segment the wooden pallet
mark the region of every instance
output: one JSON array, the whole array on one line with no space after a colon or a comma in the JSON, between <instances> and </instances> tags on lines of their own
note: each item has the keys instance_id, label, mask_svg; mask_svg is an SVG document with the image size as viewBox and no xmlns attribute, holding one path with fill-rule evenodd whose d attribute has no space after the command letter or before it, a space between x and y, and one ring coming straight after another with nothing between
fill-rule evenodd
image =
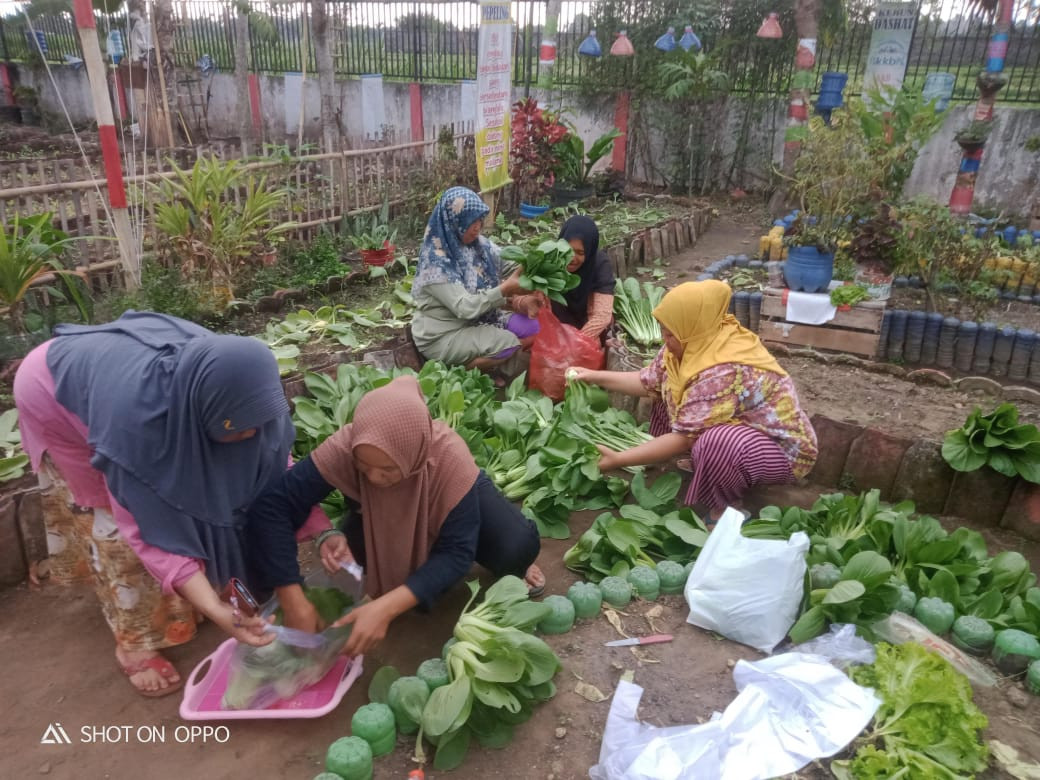
<instances>
[{"instance_id":1,"label":"wooden pallet","mask_svg":"<svg viewBox=\"0 0 1040 780\"><path fill-rule=\"evenodd\" d=\"M767 287L764 291L758 334L763 341L834 351L847 352L870 357L877 353L880 339L881 324L886 306L886 301L864 301L845 311L839 310L834 319L824 325L809 325L787 322L784 295L785 290Z\"/></svg>"}]
</instances>

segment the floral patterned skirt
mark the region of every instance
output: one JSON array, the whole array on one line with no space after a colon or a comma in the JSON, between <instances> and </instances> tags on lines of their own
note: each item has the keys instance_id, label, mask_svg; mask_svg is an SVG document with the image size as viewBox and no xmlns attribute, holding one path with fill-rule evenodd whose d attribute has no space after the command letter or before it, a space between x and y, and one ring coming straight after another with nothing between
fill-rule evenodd
<instances>
[{"instance_id":1,"label":"floral patterned skirt","mask_svg":"<svg viewBox=\"0 0 1040 780\"><path fill-rule=\"evenodd\" d=\"M160 585L148 571L119 533L110 510L103 508L85 508L76 505L65 481L49 457L44 454L38 474L47 539L51 580L62 585L93 583L105 618L119 646L128 651L155 650L184 643L195 637L198 617L192 605L177 594L162 594Z\"/></svg>"}]
</instances>

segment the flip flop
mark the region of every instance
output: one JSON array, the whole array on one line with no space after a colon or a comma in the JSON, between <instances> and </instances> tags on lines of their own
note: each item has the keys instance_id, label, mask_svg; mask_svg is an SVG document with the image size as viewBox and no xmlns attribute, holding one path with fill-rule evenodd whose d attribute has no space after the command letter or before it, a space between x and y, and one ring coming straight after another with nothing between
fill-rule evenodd
<instances>
[{"instance_id":1,"label":"flip flop","mask_svg":"<svg viewBox=\"0 0 1040 780\"><path fill-rule=\"evenodd\" d=\"M529 599L534 599L540 597L545 592L545 581L540 585L530 585L528 582L525 575L525 583L529 584L528 593ZM543 572L542 573L539 567L539 572L544 580L545 576Z\"/></svg>"},{"instance_id":2,"label":"flip flop","mask_svg":"<svg viewBox=\"0 0 1040 780\"><path fill-rule=\"evenodd\" d=\"M158 672L160 676L167 680L177 672L172 664L162 656L158 655L129 666L119 666L123 673L129 678L136 674L150 669ZM167 687L154 690L144 690L130 683L136 692L140 695L147 698L160 698L171 694L181 689L185 683L182 676L177 682L170 683Z\"/></svg>"}]
</instances>

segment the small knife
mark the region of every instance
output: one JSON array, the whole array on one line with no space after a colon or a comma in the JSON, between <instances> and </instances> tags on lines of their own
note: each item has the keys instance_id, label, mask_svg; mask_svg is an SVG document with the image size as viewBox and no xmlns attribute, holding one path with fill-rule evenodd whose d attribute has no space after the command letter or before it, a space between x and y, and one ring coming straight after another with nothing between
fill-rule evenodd
<instances>
[{"instance_id":1,"label":"small knife","mask_svg":"<svg viewBox=\"0 0 1040 780\"><path fill-rule=\"evenodd\" d=\"M605 643L605 646L612 647L642 645L669 642L673 640L673 636L668 634L659 634L643 637L638 637L609 641Z\"/></svg>"}]
</instances>

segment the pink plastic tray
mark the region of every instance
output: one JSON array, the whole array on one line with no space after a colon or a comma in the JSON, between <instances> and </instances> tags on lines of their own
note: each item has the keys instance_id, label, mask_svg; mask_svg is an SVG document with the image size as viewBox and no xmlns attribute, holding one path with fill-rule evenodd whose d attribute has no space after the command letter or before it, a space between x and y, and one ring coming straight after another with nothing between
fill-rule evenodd
<instances>
[{"instance_id":1,"label":"pink plastic tray","mask_svg":"<svg viewBox=\"0 0 1040 780\"><path fill-rule=\"evenodd\" d=\"M336 707L354 682L363 672L363 658L359 656L352 660L341 656L322 680L303 690L291 699L278 702L265 710L221 710L221 701L227 686L230 660L236 643L235 639L228 639L197 665L186 682L179 715L186 720L226 720L312 718L326 715Z\"/></svg>"}]
</instances>

